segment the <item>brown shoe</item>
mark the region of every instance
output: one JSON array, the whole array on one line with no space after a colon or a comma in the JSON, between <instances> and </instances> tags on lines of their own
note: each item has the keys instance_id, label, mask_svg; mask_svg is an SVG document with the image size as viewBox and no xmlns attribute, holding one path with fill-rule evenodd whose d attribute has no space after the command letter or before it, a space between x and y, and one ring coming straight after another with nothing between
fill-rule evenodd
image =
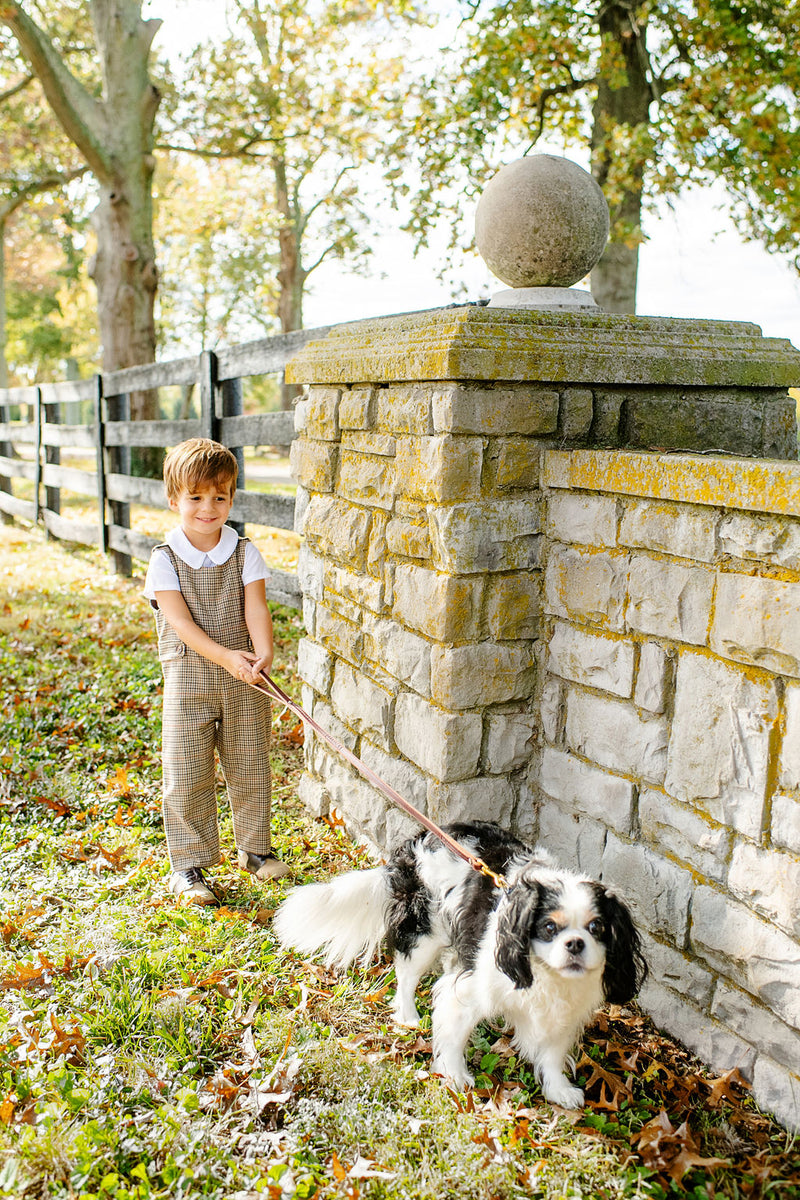
<instances>
[{"instance_id":1,"label":"brown shoe","mask_svg":"<svg viewBox=\"0 0 800 1200\"><path fill-rule=\"evenodd\" d=\"M169 884L170 891L176 896L181 904L189 904L219 907L220 902L212 887L204 877L202 869L195 867L180 871L173 871L170 877Z\"/></svg>"},{"instance_id":2,"label":"brown shoe","mask_svg":"<svg viewBox=\"0 0 800 1200\"><path fill-rule=\"evenodd\" d=\"M250 852L238 851L237 857L238 865L241 869L253 874L256 878L263 880L275 880L285 877L290 874L290 868L272 855L262 856Z\"/></svg>"}]
</instances>

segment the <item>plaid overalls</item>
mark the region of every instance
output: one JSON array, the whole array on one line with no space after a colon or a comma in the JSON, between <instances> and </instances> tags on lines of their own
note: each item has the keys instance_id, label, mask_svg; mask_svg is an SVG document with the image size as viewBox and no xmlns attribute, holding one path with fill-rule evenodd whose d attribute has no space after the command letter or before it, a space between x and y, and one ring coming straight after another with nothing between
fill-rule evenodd
<instances>
[{"instance_id":1,"label":"plaid overalls","mask_svg":"<svg viewBox=\"0 0 800 1200\"><path fill-rule=\"evenodd\" d=\"M173 870L212 866L220 861L215 780L214 750L219 754L232 812L236 848L259 855L270 854L271 777L269 757L271 714L270 700L182 643L154 603L159 655L164 677L162 752L163 778L163 814L168 853ZM166 545L157 548L166 550L177 573L182 595L196 624L215 641L231 649L252 650L245 621L242 576L246 539L240 539L236 550L225 564L192 569Z\"/></svg>"}]
</instances>

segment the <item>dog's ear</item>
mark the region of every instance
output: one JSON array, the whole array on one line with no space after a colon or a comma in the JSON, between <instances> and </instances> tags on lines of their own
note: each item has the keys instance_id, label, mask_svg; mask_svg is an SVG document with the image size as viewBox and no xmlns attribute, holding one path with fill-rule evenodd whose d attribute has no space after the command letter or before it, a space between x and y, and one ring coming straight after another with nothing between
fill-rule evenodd
<instances>
[{"instance_id":1,"label":"dog's ear","mask_svg":"<svg viewBox=\"0 0 800 1200\"><path fill-rule=\"evenodd\" d=\"M531 986L533 979L530 959L532 935L540 900L540 886L537 882L520 879L512 885L501 899L497 927L497 940L495 950L495 962L498 969L511 979L516 989L523 989Z\"/></svg>"},{"instance_id":2,"label":"dog's ear","mask_svg":"<svg viewBox=\"0 0 800 1200\"><path fill-rule=\"evenodd\" d=\"M613 891L607 889L601 884L595 884L595 894L599 912L606 929L604 940L606 948L606 959L603 977L603 987L605 998L610 1003L623 1004L629 1001L638 993L648 974L648 966L643 953L641 941L628 907Z\"/></svg>"}]
</instances>

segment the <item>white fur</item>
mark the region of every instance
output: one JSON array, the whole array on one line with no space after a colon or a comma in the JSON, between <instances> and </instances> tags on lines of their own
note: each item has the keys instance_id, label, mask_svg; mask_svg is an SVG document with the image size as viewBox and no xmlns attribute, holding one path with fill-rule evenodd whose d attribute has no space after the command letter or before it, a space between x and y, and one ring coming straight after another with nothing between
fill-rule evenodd
<instances>
[{"instance_id":1,"label":"white fur","mask_svg":"<svg viewBox=\"0 0 800 1200\"><path fill-rule=\"evenodd\" d=\"M324 949L326 965L348 966L357 959L366 964L377 954L385 929L385 911L388 897L383 869L377 868L371 870L345 873L324 884L314 884L295 889L278 909L274 921L274 928L281 943L308 954Z\"/></svg>"}]
</instances>

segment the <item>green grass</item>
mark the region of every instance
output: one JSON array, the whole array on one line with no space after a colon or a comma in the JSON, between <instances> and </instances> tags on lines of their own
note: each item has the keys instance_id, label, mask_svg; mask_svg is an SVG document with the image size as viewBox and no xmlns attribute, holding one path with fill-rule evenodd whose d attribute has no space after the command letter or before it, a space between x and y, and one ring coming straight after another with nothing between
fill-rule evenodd
<instances>
[{"instance_id":1,"label":"green grass","mask_svg":"<svg viewBox=\"0 0 800 1200\"><path fill-rule=\"evenodd\" d=\"M399 1032L389 1022L387 1003L394 982L388 961L342 977L280 950L271 934L270 916L289 884L262 885L233 868L230 819L221 818L226 860L214 874L226 894L222 910L180 909L166 891L167 864L160 819L159 723L160 679L149 610L138 582L114 577L94 552L69 551L29 531L0 528L0 854L0 1197L115 1200L212 1197L240 1200L338 1197L503 1200L518 1197L800 1196L797 1148L788 1134L756 1109L734 1078L715 1082L682 1048L657 1033L635 1009L601 1015L586 1037L578 1069L589 1100L582 1114L561 1114L543 1101L529 1068L515 1060L502 1029L481 1028L472 1047L477 1089L459 1097L430 1075L429 1015L419 1032ZM302 759L293 719L277 714L273 752L275 844L300 881L322 878L365 859L337 823L311 820L295 799ZM277 678L291 694L300 694L295 671L298 615L278 608L275 615ZM652 1136L662 1112L671 1124Z\"/></svg>"}]
</instances>

